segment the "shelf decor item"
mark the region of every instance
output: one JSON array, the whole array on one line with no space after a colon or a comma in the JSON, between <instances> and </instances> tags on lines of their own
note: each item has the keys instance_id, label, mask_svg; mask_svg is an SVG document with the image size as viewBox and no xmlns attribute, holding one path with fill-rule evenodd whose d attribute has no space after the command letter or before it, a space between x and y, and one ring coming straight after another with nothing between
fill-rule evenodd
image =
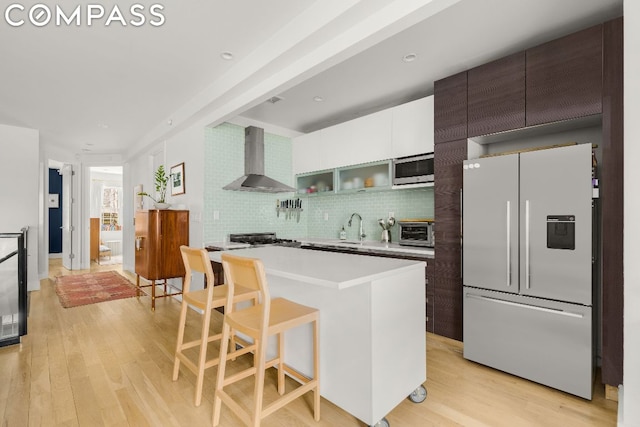
<instances>
[{"instance_id":1,"label":"shelf decor item","mask_svg":"<svg viewBox=\"0 0 640 427\"><path fill-rule=\"evenodd\" d=\"M168 180L165 170L163 165L160 165L155 173L155 187L157 199L152 196L146 192L140 192L136 194L139 196L146 196L154 201L154 206L158 209L167 209L170 207L170 203L166 203L166 192Z\"/></svg>"},{"instance_id":2,"label":"shelf decor item","mask_svg":"<svg viewBox=\"0 0 640 427\"><path fill-rule=\"evenodd\" d=\"M186 193L185 192L185 183L184 168L185 170L184 162L183 162L174 166L170 168L171 188L171 194L172 196Z\"/></svg>"}]
</instances>

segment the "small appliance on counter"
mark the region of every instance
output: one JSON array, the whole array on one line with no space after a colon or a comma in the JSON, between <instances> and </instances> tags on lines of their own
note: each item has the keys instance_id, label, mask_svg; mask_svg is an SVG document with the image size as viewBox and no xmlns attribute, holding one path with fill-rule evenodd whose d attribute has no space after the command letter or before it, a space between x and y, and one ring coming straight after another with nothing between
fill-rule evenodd
<instances>
[{"instance_id":1,"label":"small appliance on counter","mask_svg":"<svg viewBox=\"0 0 640 427\"><path fill-rule=\"evenodd\" d=\"M399 244L409 246L419 246L433 248L435 245L435 220L430 218L426 218L422 219L403 219L398 222L400 228L399 239Z\"/></svg>"}]
</instances>

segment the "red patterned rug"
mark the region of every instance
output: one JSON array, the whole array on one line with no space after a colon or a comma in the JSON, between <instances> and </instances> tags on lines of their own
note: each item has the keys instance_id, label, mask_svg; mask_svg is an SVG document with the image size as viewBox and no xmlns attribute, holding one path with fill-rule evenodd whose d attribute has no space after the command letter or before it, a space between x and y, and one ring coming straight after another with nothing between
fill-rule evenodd
<instances>
[{"instance_id":1,"label":"red patterned rug","mask_svg":"<svg viewBox=\"0 0 640 427\"><path fill-rule=\"evenodd\" d=\"M115 271L109 271L105 272L76 275L60 276L56 278L55 290L58 295L61 304L64 308L68 308L102 302L114 300L136 296L136 287L127 279Z\"/></svg>"}]
</instances>

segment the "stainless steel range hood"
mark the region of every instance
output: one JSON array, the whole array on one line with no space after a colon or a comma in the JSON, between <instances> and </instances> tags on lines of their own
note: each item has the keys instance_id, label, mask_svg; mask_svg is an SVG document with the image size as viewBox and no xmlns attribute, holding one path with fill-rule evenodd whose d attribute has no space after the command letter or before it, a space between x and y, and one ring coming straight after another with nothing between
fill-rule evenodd
<instances>
[{"instance_id":1,"label":"stainless steel range hood","mask_svg":"<svg viewBox=\"0 0 640 427\"><path fill-rule=\"evenodd\" d=\"M285 192L295 192L296 189L275 180L264 175L264 130L261 128L250 126L245 129L245 175L235 180L222 188L226 190L274 193Z\"/></svg>"}]
</instances>

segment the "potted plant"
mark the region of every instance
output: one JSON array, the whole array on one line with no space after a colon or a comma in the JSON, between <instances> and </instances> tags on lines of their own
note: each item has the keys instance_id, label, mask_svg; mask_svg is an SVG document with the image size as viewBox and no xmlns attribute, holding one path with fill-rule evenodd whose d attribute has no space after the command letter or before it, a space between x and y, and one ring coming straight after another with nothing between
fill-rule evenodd
<instances>
[{"instance_id":1,"label":"potted plant","mask_svg":"<svg viewBox=\"0 0 640 427\"><path fill-rule=\"evenodd\" d=\"M160 165L155 173L155 187L157 199L152 196L146 192L137 193L137 195L150 197L149 198L154 201L154 206L158 209L168 209L171 205L165 201L168 180L168 176L167 176L163 165Z\"/></svg>"}]
</instances>

